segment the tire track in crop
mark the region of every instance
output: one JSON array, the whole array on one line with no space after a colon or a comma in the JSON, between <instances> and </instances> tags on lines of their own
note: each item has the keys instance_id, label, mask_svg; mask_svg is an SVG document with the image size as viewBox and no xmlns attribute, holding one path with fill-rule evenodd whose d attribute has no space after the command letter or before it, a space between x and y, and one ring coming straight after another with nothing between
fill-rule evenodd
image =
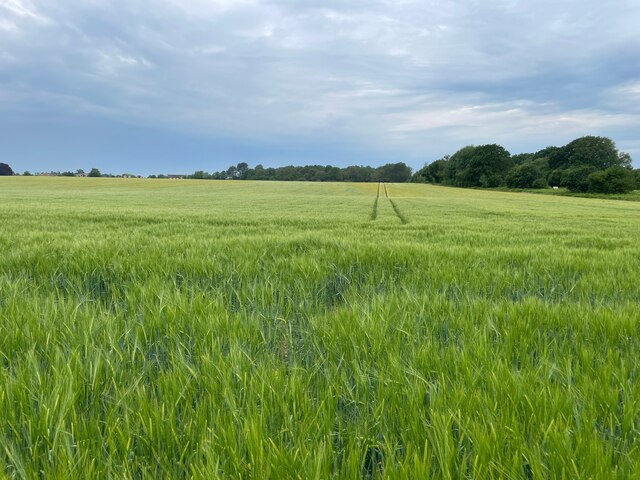
<instances>
[{"instance_id":1,"label":"tire track in crop","mask_svg":"<svg viewBox=\"0 0 640 480\"><path fill-rule=\"evenodd\" d=\"M384 186L385 194L386 197L389 201L396 215L402 224L406 224L409 223L408 219L407 219L396 204L389 195L387 187L385 182Z\"/></svg>"},{"instance_id":2,"label":"tire track in crop","mask_svg":"<svg viewBox=\"0 0 640 480\"><path fill-rule=\"evenodd\" d=\"M380 183L378 183L377 191L373 206L372 212L370 217L371 221L375 221L377 218L378 203L380 195Z\"/></svg>"}]
</instances>

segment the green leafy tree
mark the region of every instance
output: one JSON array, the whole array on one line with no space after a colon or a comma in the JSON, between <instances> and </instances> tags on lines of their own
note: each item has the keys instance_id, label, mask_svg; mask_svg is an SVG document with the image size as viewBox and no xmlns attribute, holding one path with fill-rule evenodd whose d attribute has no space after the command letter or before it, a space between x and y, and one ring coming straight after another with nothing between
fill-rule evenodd
<instances>
[{"instance_id":1,"label":"green leafy tree","mask_svg":"<svg viewBox=\"0 0 640 480\"><path fill-rule=\"evenodd\" d=\"M613 166L604 170L593 172L588 177L588 191L598 193L608 193L612 194L627 193L634 190L634 175L631 169L618 166Z\"/></svg>"},{"instance_id":2,"label":"green leafy tree","mask_svg":"<svg viewBox=\"0 0 640 480\"><path fill-rule=\"evenodd\" d=\"M435 161L425 166L414 174L412 181L417 182L423 182L439 184L446 182L448 166L450 157L448 155L440 159Z\"/></svg>"},{"instance_id":3,"label":"green leafy tree","mask_svg":"<svg viewBox=\"0 0 640 480\"><path fill-rule=\"evenodd\" d=\"M259 164L253 169L252 170L249 178L255 180L269 180L266 170L262 164Z\"/></svg>"},{"instance_id":4,"label":"green leafy tree","mask_svg":"<svg viewBox=\"0 0 640 480\"><path fill-rule=\"evenodd\" d=\"M240 174L238 171L237 167L232 165L227 169L226 173L226 177L227 179L236 180L240 178Z\"/></svg>"},{"instance_id":5,"label":"green leafy tree","mask_svg":"<svg viewBox=\"0 0 640 480\"><path fill-rule=\"evenodd\" d=\"M534 189L543 189L548 188L548 184L545 178L543 177L539 177L541 178L538 178L533 182L532 187Z\"/></svg>"},{"instance_id":6,"label":"green leafy tree","mask_svg":"<svg viewBox=\"0 0 640 480\"><path fill-rule=\"evenodd\" d=\"M409 181L412 175L411 168L402 162L397 163L390 163L382 166L377 169L377 177L380 182L401 183Z\"/></svg>"},{"instance_id":7,"label":"green leafy tree","mask_svg":"<svg viewBox=\"0 0 640 480\"><path fill-rule=\"evenodd\" d=\"M325 179L325 181L340 181L343 179L342 176L342 171L340 168L331 166L327 165L329 166L324 167Z\"/></svg>"},{"instance_id":8,"label":"green leafy tree","mask_svg":"<svg viewBox=\"0 0 640 480\"><path fill-rule=\"evenodd\" d=\"M560 185L568 189L573 192L587 192L589 189L589 175L595 171L595 167L588 165L583 165L581 166L575 166L563 171L562 178Z\"/></svg>"},{"instance_id":9,"label":"green leafy tree","mask_svg":"<svg viewBox=\"0 0 640 480\"><path fill-rule=\"evenodd\" d=\"M246 180L249 174L249 169L250 171L248 164L245 162L241 162L236 165L237 178L236 176L235 179Z\"/></svg>"},{"instance_id":10,"label":"green leafy tree","mask_svg":"<svg viewBox=\"0 0 640 480\"><path fill-rule=\"evenodd\" d=\"M275 169L275 180L284 181L294 181L299 179L298 174L297 167L290 165Z\"/></svg>"},{"instance_id":11,"label":"green leafy tree","mask_svg":"<svg viewBox=\"0 0 640 480\"><path fill-rule=\"evenodd\" d=\"M565 146L555 151L550 157L549 162L550 168L555 169L560 168L564 169L584 165L588 165L593 167L597 170L605 169L614 166L620 166L626 161L626 157L621 157L613 141L606 137L586 136L574 140Z\"/></svg>"},{"instance_id":12,"label":"green leafy tree","mask_svg":"<svg viewBox=\"0 0 640 480\"><path fill-rule=\"evenodd\" d=\"M548 146L541 150L540 150L533 155L533 159L547 158L547 159L552 156L561 149L560 147L552 146Z\"/></svg>"},{"instance_id":13,"label":"green leafy tree","mask_svg":"<svg viewBox=\"0 0 640 480\"><path fill-rule=\"evenodd\" d=\"M541 179L542 174L539 168L531 162L527 162L512 169L507 176L506 183L509 188L520 188L524 189L535 188L534 185L537 179Z\"/></svg>"},{"instance_id":14,"label":"green leafy tree","mask_svg":"<svg viewBox=\"0 0 640 480\"><path fill-rule=\"evenodd\" d=\"M465 172L472 159L475 152L478 147L472 146L465 146L453 154L447 163L444 179L443 183L451 185L464 187L473 186L466 183Z\"/></svg>"},{"instance_id":15,"label":"green leafy tree","mask_svg":"<svg viewBox=\"0 0 640 480\"><path fill-rule=\"evenodd\" d=\"M516 154L511 156L511 158L512 162L516 165L520 165L530 161L535 158L535 154L531 153L519 153L521 154Z\"/></svg>"},{"instance_id":16,"label":"green leafy tree","mask_svg":"<svg viewBox=\"0 0 640 480\"><path fill-rule=\"evenodd\" d=\"M504 180L509 171L513 166L509 152L501 146L496 144L477 146L473 151L465 168L459 176L462 186L496 187L504 183Z\"/></svg>"},{"instance_id":17,"label":"green leafy tree","mask_svg":"<svg viewBox=\"0 0 640 480\"><path fill-rule=\"evenodd\" d=\"M92 168L87 176L90 177L100 177L102 176L100 170L94 167L95 168Z\"/></svg>"},{"instance_id":18,"label":"green leafy tree","mask_svg":"<svg viewBox=\"0 0 640 480\"><path fill-rule=\"evenodd\" d=\"M619 152L618 161L619 159L619 166L621 166L627 168L632 168L632 159L629 153L625 152Z\"/></svg>"},{"instance_id":19,"label":"green leafy tree","mask_svg":"<svg viewBox=\"0 0 640 480\"><path fill-rule=\"evenodd\" d=\"M190 178L195 179L205 179L209 178L209 176L207 172L200 170L199 170L190 175Z\"/></svg>"},{"instance_id":20,"label":"green leafy tree","mask_svg":"<svg viewBox=\"0 0 640 480\"><path fill-rule=\"evenodd\" d=\"M562 183L565 172L563 169L556 169L552 171L548 174L547 180L549 185L554 186L560 186Z\"/></svg>"},{"instance_id":21,"label":"green leafy tree","mask_svg":"<svg viewBox=\"0 0 640 480\"><path fill-rule=\"evenodd\" d=\"M343 180L351 182L371 182L375 171L372 167L364 166L350 166L343 169Z\"/></svg>"}]
</instances>

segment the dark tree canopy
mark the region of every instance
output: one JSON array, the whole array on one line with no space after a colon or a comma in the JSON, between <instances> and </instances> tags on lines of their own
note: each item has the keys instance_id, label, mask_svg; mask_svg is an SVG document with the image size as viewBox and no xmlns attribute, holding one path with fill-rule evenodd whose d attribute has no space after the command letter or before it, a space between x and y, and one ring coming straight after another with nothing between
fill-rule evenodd
<instances>
[{"instance_id":1,"label":"dark tree canopy","mask_svg":"<svg viewBox=\"0 0 640 480\"><path fill-rule=\"evenodd\" d=\"M627 193L635 189L635 183L634 174L631 169L618 166L614 166L603 170L592 173L588 176L588 191L599 193L607 193L612 194Z\"/></svg>"},{"instance_id":2,"label":"dark tree canopy","mask_svg":"<svg viewBox=\"0 0 640 480\"><path fill-rule=\"evenodd\" d=\"M605 169L613 166L620 165L621 161L619 154L614 142L610 139L605 137L590 136L586 136L574 140L565 146L553 152L549 158L549 164L552 169L561 168L567 168L585 165L590 165L597 169Z\"/></svg>"},{"instance_id":3,"label":"dark tree canopy","mask_svg":"<svg viewBox=\"0 0 640 480\"><path fill-rule=\"evenodd\" d=\"M562 171L562 177L561 175L560 185L574 192L587 192L589 189L589 183L588 176L596 170L592 165L578 165Z\"/></svg>"},{"instance_id":4,"label":"dark tree canopy","mask_svg":"<svg viewBox=\"0 0 640 480\"><path fill-rule=\"evenodd\" d=\"M252 168L247 163L243 162L232 166L226 170L218 172L208 173L204 171L197 171L187 177L197 179L246 180L304 181L325 182L337 182L341 181L352 182L372 182L376 181L395 182L407 182L411 177L411 169L404 162L387 164L377 168L366 166L350 166L343 168L327 165L317 165L297 166L291 165L274 168L265 168L261 163Z\"/></svg>"},{"instance_id":5,"label":"dark tree canopy","mask_svg":"<svg viewBox=\"0 0 640 480\"><path fill-rule=\"evenodd\" d=\"M466 173L466 180L474 186L491 187L496 187L502 184L507 173L513 165L509 152L501 146L496 144L483 145L476 148Z\"/></svg>"},{"instance_id":6,"label":"dark tree canopy","mask_svg":"<svg viewBox=\"0 0 640 480\"><path fill-rule=\"evenodd\" d=\"M88 174L87 176L90 177L100 177L101 175L101 174L100 170L96 168L92 168Z\"/></svg>"},{"instance_id":7,"label":"dark tree canopy","mask_svg":"<svg viewBox=\"0 0 640 480\"><path fill-rule=\"evenodd\" d=\"M411 178L411 168L402 162L397 163L384 165L378 169L378 180L385 182L399 183L406 182Z\"/></svg>"},{"instance_id":8,"label":"dark tree canopy","mask_svg":"<svg viewBox=\"0 0 640 480\"><path fill-rule=\"evenodd\" d=\"M541 170L531 162L514 167L507 176L506 181L507 186L511 188L518 188L523 189L538 188L537 185L544 185L546 182L543 177Z\"/></svg>"},{"instance_id":9,"label":"dark tree canopy","mask_svg":"<svg viewBox=\"0 0 640 480\"><path fill-rule=\"evenodd\" d=\"M618 151L613 141L607 137L586 136L577 139L561 147L550 146L533 153L521 153L510 157L508 151L499 145L465 146L449 157L445 157L425 166L414 175L413 181L435 183L464 187L491 187L506 186L512 188L545 188L549 186L562 186L574 192L615 192L628 191L629 185L640 186L639 174L631 169L632 159L628 153Z\"/></svg>"},{"instance_id":10,"label":"dark tree canopy","mask_svg":"<svg viewBox=\"0 0 640 480\"><path fill-rule=\"evenodd\" d=\"M14 175L14 171L12 169L8 164L4 163L0 163L0 176L10 176Z\"/></svg>"},{"instance_id":11,"label":"dark tree canopy","mask_svg":"<svg viewBox=\"0 0 640 480\"><path fill-rule=\"evenodd\" d=\"M447 163L446 173L445 177L446 179L445 183L457 186L473 186L465 183L465 172L472 159L476 147L472 146L465 146L453 154L449 159Z\"/></svg>"},{"instance_id":12,"label":"dark tree canopy","mask_svg":"<svg viewBox=\"0 0 640 480\"><path fill-rule=\"evenodd\" d=\"M435 161L425 166L414 174L412 181L417 182L442 183L445 181L447 174L447 170L450 156L446 156L443 158Z\"/></svg>"},{"instance_id":13,"label":"dark tree canopy","mask_svg":"<svg viewBox=\"0 0 640 480\"><path fill-rule=\"evenodd\" d=\"M516 154L511 156L511 158L512 162L516 165L520 165L531 160L535 158L535 154L531 153L519 153L521 154Z\"/></svg>"},{"instance_id":14,"label":"dark tree canopy","mask_svg":"<svg viewBox=\"0 0 640 480\"><path fill-rule=\"evenodd\" d=\"M464 187L486 188L503 187L523 189L538 189L553 186L562 186L574 192L603 191L619 191L631 185L640 187L640 172L631 169L632 160L629 154L617 150L613 141L605 137L586 136L574 140L563 147L549 146L534 153L520 153L512 156L503 146L496 144L463 147L451 156L447 155L424 166L412 175L411 168L402 162L390 163L377 167L354 165L342 168L329 165L319 165L268 167L259 164L252 168L245 161L221 171L210 173L200 170L187 177L199 179L301 181L328 182L423 182ZM605 170L606 174L592 175ZM161 174L156 178L165 178Z\"/></svg>"},{"instance_id":15,"label":"dark tree canopy","mask_svg":"<svg viewBox=\"0 0 640 480\"><path fill-rule=\"evenodd\" d=\"M491 144L479 146L466 146L459 150L449 158L446 176L446 182L456 186L467 187L495 187L502 184L507 173L513 165L509 152L500 145Z\"/></svg>"},{"instance_id":16,"label":"dark tree canopy","mask_svg":"<svg viewBox=\"0 0 640 480\"><path fill-rule=\"evenodd\" d=\"M364 166L350 166L343 169L343 178L349 181L354 182L368 182L373 181L374 177L375 171L372 167Z\"/></svg>"},{"instance_id":17,"label":"dark tree canopy","mask_svg":"<svg viewBox=\"0 0 640 480\"><path fill-rule=\"evenodd\" d=\"M559 150L562 148L560 147L553 146L549 146L535 153L532 158L535 159L543 158L547 158L547 159L553 155Z\"/></svg>"}]
</instances>

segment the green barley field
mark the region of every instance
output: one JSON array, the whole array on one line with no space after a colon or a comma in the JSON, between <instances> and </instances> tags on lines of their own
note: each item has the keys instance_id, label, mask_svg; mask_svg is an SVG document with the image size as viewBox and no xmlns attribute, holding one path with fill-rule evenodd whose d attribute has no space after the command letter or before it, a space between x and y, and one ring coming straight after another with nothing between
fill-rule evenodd
<instances>
[{"instance_id":1,"label":"green barley field","mask_svg":"<svg viewBox=\"0 0 640 480\"><path fill-rule=\"evenodd\" d=\"M607 479L640 478L640 203L517 193L477 191L413 184L349 184L10 177L0 181L0 477L27 479L246 479L430 479Z\"/></svg>"}]
</instances>

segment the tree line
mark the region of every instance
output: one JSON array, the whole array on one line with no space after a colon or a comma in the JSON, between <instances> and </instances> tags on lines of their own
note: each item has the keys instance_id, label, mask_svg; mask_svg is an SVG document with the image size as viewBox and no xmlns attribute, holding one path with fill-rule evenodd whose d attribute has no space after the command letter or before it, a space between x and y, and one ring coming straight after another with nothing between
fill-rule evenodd
<instances>
[{"instance_id":1,"label":"tree line","mask_svg":"<svg viewBox=\"0 0 640 480\"><path fill-rule=\"evenodd\" d=\"M607 137L583 136L561 147L550 146L534 153L523 153L512 155L502 146L495 144L465 146L453 154L429 163L414 173L404 162L390 163L377 167L355 165L342 168L329 165L266 167L259 164L252 168L245 161L224 170L210 173L201 170L189 175L150 175L149 178L177 178L235 180L312 181L325 182L385 182L396 183L411 182L440 184L459 187L488 188L504 187L516 189L541 189L551 187L563 187L573 192L624 193L640 188L640 169L633 170L630 154L617 150L615 143ZM100 177L113 176L92 168L87 174L81 169L74 172L50 172L55 175ZM0 175L13 175L13 170L6 164L0 162ZM136 175L123 174L119 177L132 177Z\"/></svg>"},{"instance_id":2,"label":"tree line","mask_svg":"<svg viewBox=\"0 0 640 480\"><path fill-rule=\"evenodd\" d=\"M376 168L368 166L350 166L343 168L328 165L324 166L320 165L271 167L265 167L259 164L252 168L244 161L225 170L211 173L203 171L198 171L186 177L194 179L253 180L294 181L343 182L380 182L401 183L410 181L412 174L412 169L403 162L389 163Z\"/></svg>"},{"instance_id":3,"label":"tree line","mask_svg":"<svg viewBox=\"0 0 640 480\"><path fill-rule=\"evenodd\" d=\"M606 137L586 136L574 140L562 147L551 146L534 153L525 153L512 155L502 146L495 144L463 147L452 155L448 155L425 166L414 174L413 181L447 185L461 187L478 187L482 188L505 187L520 189L539 189L551 186L564 187L573 192L624 193L640 188L640 169L633 170L630 154L618 150L612 140Z\"/></svg>"},{"instance_id":4,"label":"tree line","mask_svg":"<svg viewBox=\"0 0 640 480\"><path fill-rule=\"evenodd\" d=\"M627 153L618 151L613 141L607 137L587 136L576 139L562 147L549 146L537 152L512 155L502 146L495 144L463 147L452 155L448 155L426 165L414 173L404 162L390 163L377 168L366 166L335 167L330 165L290 166L267 168L261 165L251 168L245 161L221 171L210 173L199 171L185 177L197 179L244 180L378 182L411 182L441 184L459 187L486 188L506 187L516 189L540 189L552 186L563 187L573 192L624 193L640 188L640 169L633 170L631 156Z\"/></svg>"}]
</instances>

